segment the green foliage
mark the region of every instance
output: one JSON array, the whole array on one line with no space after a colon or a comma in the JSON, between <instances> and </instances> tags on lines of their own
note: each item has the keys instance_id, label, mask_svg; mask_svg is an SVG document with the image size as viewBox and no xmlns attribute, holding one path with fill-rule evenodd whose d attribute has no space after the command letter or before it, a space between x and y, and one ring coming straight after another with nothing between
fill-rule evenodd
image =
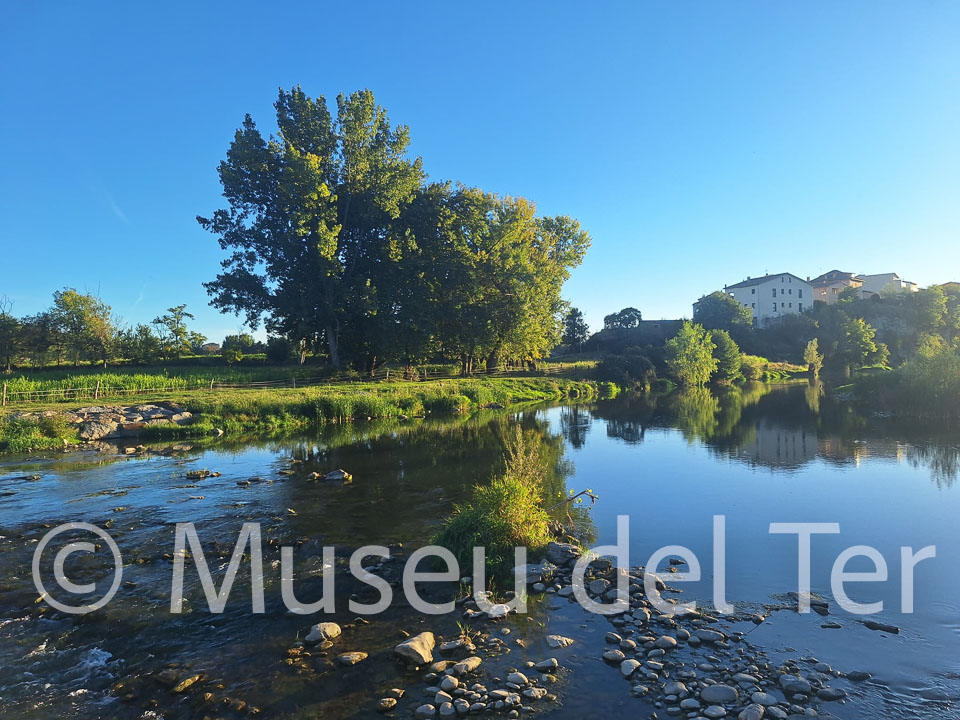
<instances>
[{"instance_id":1,"label":"green foliage","mask_svg":"<svg viewBox=\"0 0 960 720\"><path fill-rule=\"evenodd\" d=\"M35 420L24 418L12 418L0 419L0 453L24 453L37 450L61 449L66 445L76 443L78 439L76 428L61 416L48 416Z\"/></svg>"},{"instance_id":2,"label":"green foliage","mask_svg":"<svg viewBox=\"0 0 960 720\"><path fill-rule=\"evenodd\" d=\"M631 307L627 307L615 313L610 314L604 317L604 329L626 329L638 327L642 320L641 312L635 308Z\"/></svg>"},{"instance_id":3,"label":"green foliage","mask_svg":"<svg viewBox=\"0 0 960 720\"><path fill-rule=\"evenodd\" d=\"M550 516L542 507L545 482L549 469L549 461L543 447L532 434L525 434L518 428L517 433L507 446L505 461L506 469L503 476L493 479L488 485L476 487L469 502L455 507L452 515L433 539L433 543L446 548L456 557L461 568L473 568L473 547L485 547L487 576L498 580L510 575L514 560L514 547L524 547L533 552L540 550L551 540L549 529Z\"/></svg>"},{"instance_id":4,"label":"green foliage","mask_svg":"<svg viewBox=\"0 0 960 720\"><path fill-rule=\"evenodd\" d=\"M81 294L70 287L54 293L53 307L51 311L54 322L60 330L67 351L77 365L82 360L96 360L106 365L111 354L115 336L115 330L110 307L106 305L98 298L90 294Z\"/></svg>"},{"instance_id":5,"label":"green foliage","mask_svg":"<svg viewBox=\"0 0 960 720\"><path fill-rule=\"evenodd\" d=\"M730 383L741 378L742 355L738 346L726 330L715 330L710 333L710 339L714 342L713 358L717 361L716 369L711 377L714 382Z\"/></svg>"},{"instance_id":6,"label":"green foliage","mask_svg":"<svg viewBox=\"0 0 960 720\"><path fill-rule=\"evenodd\" d=\"M533 204L521 198L502 198L476 189L440 184L425 185L421 160L408 158L409 130L403 125L393 126L369 90L338 97L334 120L323 97L309 98L299 87L280 93L275 106L279 138L267 140L247 115L218 171L230 207L198 220L231 253L217 279L205 285L215 307L244 314L254 329L264 319L269 331L314 348L325 342L334 367L344 353L357 368L369 371L391 359L411 366L442 348L469 372L479 360L494 368L507 358L536 360L559 342L563 308L559 287L582 258L590 239L574 220L564 217L536 218Z\"/></svg>"},{"instance_id":7,"label":"green foliage","mask_svg":"<svg viewBox=\"0 0 960 720\"><path fill-rule=\"evenodd\" d=\"M589 328L583 316L583 313L577 308L574 307L570 309L565 318L562 342L569 346L579 348L588 339L589 333Z\"/></svg>"},{"instance_id":8,"label":"green foliage","mask_svg":"<svg viewBox=\"0 0 960 720\"><path fill-rule=\"evenodd\" d=\"M924 354L918 355L895 370L860 378L854 387L860 401L874 408L878 406L896 415L950 418L960 417L960 348L943 345L936 351L929 345Z\"/></svg>"},{"instance_id":9,"label":"green foliage","mask_svg":"<svg viewBox=\"0 0 960 720\"><path fill-rule=\"evenodd\" d=\"M607 355L596 367L595 376L600 380L627 388L638 386L642 389L649 388L650 384L656 379L656 371L653 363L643 351L637 348L628 348L624 355Z\"/></svg>"},{"instance_id":10,"label":"green foliage","mask_svg":"<svg viewBox=\"0 0 960 720\"><path fill-rule=\"evenodd\" d=\"M823 365L824 359L824 355L819 352L819 342L817 338L813 338L808 343L804 351L803 357L803 361L807 364L809 371L814 378L818 377Z\"/></svg>"},{"instance_id":11,"label":"green foliage","mask_svg":"<svg viewBox=\"0 0 960 720\"><path fill-rule=\"evenodd\" d=\"M711 339L711 335L701 325L685 322L680 331L666 343L666 362L673 376L680 385L702 387L717 369L718 361L712 356L716 346Z\"/></svg>"},{"instance_id":12,"label":"green foliage","mask_svg":"<svg viewBox=\"0 0 960 720\"><path fill-rule=\"evenodd\" d=\"M598 383L598 393L599 397L604 399L613 398L619 394L620 388L616 383L602 381Z\"/></svg>"},{"instance_id":13,"label":"green foliage","mask_svg":"<svg viewBox=\"0 0 960 720\"><path fill-rule=\"evenodd\" d=\"M159 316L153 320L153 324L157 327L161 334L161 346L164 357L177 358L192 351L202 345L205 340L203 336L189 331L186 325L186 319L194 319L193 315L185 311L186 305L182 304L167 309L167 314Z\"/></svg>"},{"instance_id":14,"label":"green foliage","mask_svg":"<svg viewBox=\"0 0 960 720\"><path fill-rule=\"evenodd\" d=\"M727 293L716 291L701 298L694 306L693 321L707 329L721 329L730 332L749 330L753 322L751 310L743 306Z\"/></svg>"},{"instance_id":15,"label":"green foliage","mask_svg":"<svg viewBox=\"0 0 960 720\"><path fill-rule=\"evenodd\" d=\"M297 351L295 345L288 338L273 336L268 338L266 356L269 361L279 363L288 362L294 359Z\"/></svg>"}]
</instances>

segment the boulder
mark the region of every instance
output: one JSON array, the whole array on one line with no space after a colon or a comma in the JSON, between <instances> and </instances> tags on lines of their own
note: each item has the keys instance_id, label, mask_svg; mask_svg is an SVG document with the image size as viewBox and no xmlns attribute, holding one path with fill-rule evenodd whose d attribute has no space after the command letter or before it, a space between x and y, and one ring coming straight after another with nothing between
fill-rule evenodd
<instances>
[{"instance_id":1,"label":"boulder","mask_svg":"<svg viewBox=\"0 0 960 720\"><path fill-rule=\"evenodd\" d=\"M79 432L79 438L86 440L98 440L107 437L117 430L118 424L114 422L105 420L90 420L82 423Z\"/></svg>"},{"instance_id":2,"label":"boulder","mask_svg":"<svg viewBox=\"0 0 960 720\"><path fill-rule=\"evenodd\" d=\"M546 559L559 567L565 566L569 563L574 563L581 554L580 548L576 545L569 543L550 542L547 547L546 552Z\"/></svg>"},{"instance_id":3,"label":"boulder","mask_svg":"<svg viewBox=\"0 0 960 720\"><path fill-rule=\"evenodd\" d=\"M408 663L415 665L427 665L433 661L433 650L436 644L435 638L433 632L423 632L408 639L397 645L394 649L394 653Z\"/></svg>"},{"instance_id":4,"label":"boulder","mask_svg":"<svg viewBox=\"0 0 960 720\"><path fill-rule=\"evenodd\" d=\"M321 622L312 627L304 640L307 644L316 644L325 641L329 641L341 635L342 630L338 624L331 622Z\"/></svg>"}]
</instances>

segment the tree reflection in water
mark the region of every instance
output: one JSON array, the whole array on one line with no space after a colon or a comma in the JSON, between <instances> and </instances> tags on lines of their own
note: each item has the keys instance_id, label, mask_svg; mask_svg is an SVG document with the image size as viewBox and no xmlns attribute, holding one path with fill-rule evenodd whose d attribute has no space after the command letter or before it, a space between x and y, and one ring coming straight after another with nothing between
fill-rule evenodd
<instances>
[{"instance_id":1,"label":"tree reflection in water","mask_svg":"<svg viewBox=\"0 0 960 720\"><path fill-rule=\"evenodd\" d=\"M855 465L869 458L884 458L928 468L937 486L951 486L960 476L960 450L956 444L957 430L937 424L899 423L892 419L858 412L842 395L833 395L819 380L803 383L775 384L749 383L744 385L685 389L662 394L626 395L590 406L589 413L582 408L564 408L562 419L565 436L575 448L583 445L591 419L605 422L606 434L628 443L642 443L650 429L679 430L690 443L702 443L713 453L745 463L782 470L796 470L817 459L839 465Z\"/></svg>"}]
</instances>

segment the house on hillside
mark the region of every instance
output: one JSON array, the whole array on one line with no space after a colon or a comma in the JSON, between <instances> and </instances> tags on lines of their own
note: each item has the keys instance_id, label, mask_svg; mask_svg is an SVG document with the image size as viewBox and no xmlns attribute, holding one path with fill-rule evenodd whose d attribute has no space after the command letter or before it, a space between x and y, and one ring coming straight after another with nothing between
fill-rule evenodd
<instances>
[{"instance_id":1,"label":"house on hillside","mask_svg":"<svg viewBox=\"0 0 960 720\"><path fill-rule=\"evenodd\" d=\"M832 270L817 277L810 281L814 301L820 301L830 305L836 302L843 291L849 288L861 289L864 281L854 273Z\"/></svg>"},{"instance_id":2,"label":"house on hillside","mask_svg":"<svg viewBox=\"0 0 960 720\"><path fill-rule=\"evenodd\" d=\"M896 273L880 273L882 274L864 275L857 275L862 282L861 293L864 298L884 293L897 292L916 292L920 290L919 286L915 283L901 279Z\"/></svg>"},{"instance_id":3,"label":"house on hillside","mask_svg":"<svg viewBox=\"0 0 960 720\"><path fill-rule=\"evenodd\" d=\"M748 278L744 281L724 287L724 291L743 306L752 311L754 326L763 326L786 315L799 313L813 306L813 288L809 282L791 273L780 273L754 278Z\"/></svg>"}]
</instances>

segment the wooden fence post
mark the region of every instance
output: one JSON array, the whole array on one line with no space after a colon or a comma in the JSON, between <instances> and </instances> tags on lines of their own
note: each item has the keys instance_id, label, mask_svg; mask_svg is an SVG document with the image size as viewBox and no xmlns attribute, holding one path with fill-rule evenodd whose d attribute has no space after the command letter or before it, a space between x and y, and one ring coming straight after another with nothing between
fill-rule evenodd
<instances>
[{"instance_id":1,"label":"wooden fence post","mask_svg":"<svg viewBox=\"0 0 960 720\"><path fill-rule=\"evenodd\" d=\"M2 406L6 406L7 396L7 384L8 383L4 382L2 388Z\"/></svg>"},{"instance_id":2,"label":"wooden fence post","mask_svg":"<svg viewBox=\"0 0 960 720\"><path fill-rule=\"evenodd\" d=\"M293 376L292 381L292 385L293 389L296 389L296 376Z\"/></svg>"},{"instance_id":3,"label":"wooden fence post","mask_svg":"<svg viewBox=\"0 0 960 720\"><path fill-rule=\"evenodd\" d=\"M95 390L94 397L95 400L99 399L100 390L101 386L101 380L102 379L98 378Z\"/></svg>"},{"instance_id":4,"label":"wooden fence post","mask_svg":"<svg viewBox=\"0 0 960 720\"><path fill-rule=\"evenodd\" d=\"M208 389L213 390L214 382L214 378L212 377L210 381L210 385Z\"/></svg>"}]
</instances>

